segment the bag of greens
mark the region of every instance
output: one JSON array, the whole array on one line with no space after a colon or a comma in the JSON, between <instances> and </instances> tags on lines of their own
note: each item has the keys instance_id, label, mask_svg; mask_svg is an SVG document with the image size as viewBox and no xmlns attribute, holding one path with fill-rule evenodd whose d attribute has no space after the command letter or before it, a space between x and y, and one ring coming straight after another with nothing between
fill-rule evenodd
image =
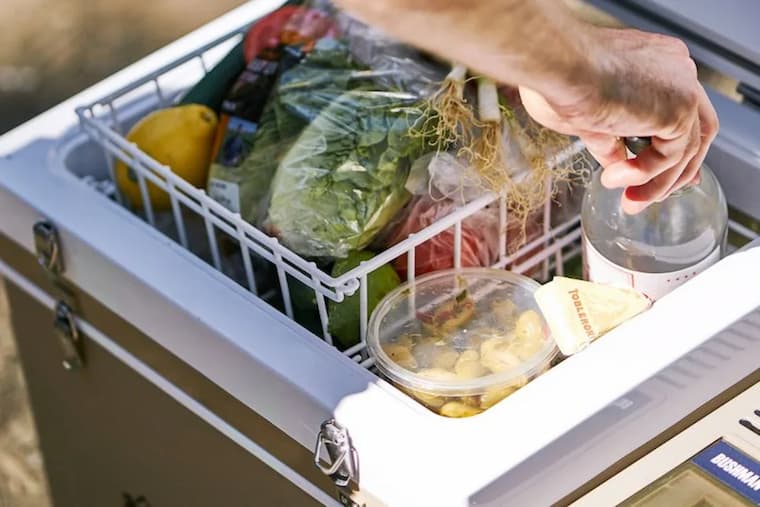
<instances>
[{"instance_id":1,"label":"bag of greens","mask_svg":"<svg viewBox=\"0 0 760 507\"><path fill-rule=\"evenodd\" d=\"M409 135L410 130L421 118L422 112L416 95L403 92L355 89L345 92L320 113L304 130L282 159L272 182L270 203L265 228L269 233L278 237L285 245L305 257L322 258L345 258L350 251L363 249L411 197L404 187L412 162L423 153L426 147L423 140Z\"/></svg>"}]
</instances>

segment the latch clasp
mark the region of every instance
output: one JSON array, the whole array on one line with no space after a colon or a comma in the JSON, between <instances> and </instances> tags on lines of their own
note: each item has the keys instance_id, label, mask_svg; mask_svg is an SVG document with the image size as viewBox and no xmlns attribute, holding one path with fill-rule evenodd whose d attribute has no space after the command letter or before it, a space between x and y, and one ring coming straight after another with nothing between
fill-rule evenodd
<instances>
[{"instance_id":1,"label":"latch clasp","mask_svg":"<svg viewBox=\"0 0 760 507\"><path fill-rule=\"evenodd\" d=\"M62 363L65 370L73 370L81 368L84 364L80 336L76 324L73 312L64 302L59 302L56 307L55 312L55 320L54 325L57 332L64 356Z\"/></svg>"},{"instance_id":2,"label":"latch clasp","mask_svg":"<svg viewBox=\"0 0 760 507\"><path fill-rule=\"evenodd\" d=\"M69 371L78 369L84 366L83 346L81 337L76 325L75 310L78 306L76 294L69 286L63 277L64 268L60 237L56 228L50 221L43 220L34 224L33 229L35 248L38 262L46 272L59 299L55 309L54 327L63 351L63 367Z\"/></svg>"},{"instance_id":3,"label":"latch clasp","mask_svg":"<svg viewBox=\"0 0 760 507\"><path fill-rule=\"evenodd\" d=\"M33 229L36 253L39 264L47 271L56 276L60 275L64 269L58 233L55 227L49 221L41 221L34 224Z\"/></svg>"},{"instance_id":4,"label":"latch clasp","mask_svg":"<svg viewBox=\"0 0 760 507\"><path fill-rule=\"evenodd\" d=\"M352 445L347 430L339 425L333 418L322 423L317 439L314 460L316 466L324 473L330 477L337 486L345 487L353 480L358 483L358 455ZM326 464L322 461L323 451L327 454Z\"/></svg>"}]
</instances>

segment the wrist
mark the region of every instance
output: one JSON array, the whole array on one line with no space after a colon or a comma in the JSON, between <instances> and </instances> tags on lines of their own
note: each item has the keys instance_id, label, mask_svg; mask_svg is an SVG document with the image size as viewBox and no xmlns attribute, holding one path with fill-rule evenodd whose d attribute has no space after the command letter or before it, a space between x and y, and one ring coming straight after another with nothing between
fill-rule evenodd
<instances>
[{"instance_id":1,"label":"wrist","mask_svg":"<svg viewBox=\"0 0 760 507\"><path fill-rule=\"evenodd\" d=\"M552 30L557 39L551 50L553 54L548 56L545 60L543 72L533 73L527 86L541 94L551 103L559 107L572 106L581 99L587 100L598 93L600 84L609 79L611 62L605 47L603 29L569 15Z\"/></svg>"},{"instance_id":2,"label":"wrist","mask_svg":"<svg viewBox=\"0 0 760 507\"><path fill-rule=\"evenodd\" d=\"M618 78L621 74L618 60L609 51L607 30L579 20L574 20L574 25L569 28L574 36L563 41L566 47L563 59L559 61L549 73L538 81L533 89L545 97L546 101L556 110L568 118L578 115L588 118L601 112L605 105L615 101L613 97L621 92Z\"/></svg>"}]
</instances>

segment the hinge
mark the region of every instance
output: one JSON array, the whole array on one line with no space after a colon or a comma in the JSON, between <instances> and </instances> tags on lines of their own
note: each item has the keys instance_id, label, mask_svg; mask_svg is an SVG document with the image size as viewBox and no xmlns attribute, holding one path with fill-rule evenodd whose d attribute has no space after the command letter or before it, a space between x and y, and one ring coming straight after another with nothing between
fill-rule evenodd
<instances>
[{"instance_id":1,"label":"hinge","mask_svg":"<svg viewBox=\"0 0 760 507\"><path fill-rule=\"evenodd\" d=\"M347 430L339 425L333 418L322 423L317 439L314 460L316 466L324 473L329 476L338 487L345 487L352 481L358 483L358 456L351 442ZM323 452L327 454L325 463L323 463Z\"/></svg>"},{"instance_id":2,"label":"hinge","mask_svg":"<svg viewBox=\"0 0 760 507\"><path fill-rule=\"evenodd\" d=\"M74 314L65 302L60 302L56 305L54 326L58 334L64 357L62 362L63 366L66 370L73 370L81 368L84 364L80 335L77 328Z\"/></svg>"},{"instance_id":3,"label":"hinge","mask_svg":"<svg viewBox=\"0 0 760 507\"><path fill-rule=\"evenodd\" d=\"M59 237L56 228L49 221L41 221L34 224L33 229L37 258L39 263L46 271L55 276L59 276L64 270Z\"/></svg>"},{"instance_id":4,"label":"hinge","mask_svg":"<svg viewBox=\"0 0 760 507\"><path fill-rule=\"evenodd\" d=\"M53 291L57 293L54 297L59 300L55 310L54 327L59 337L59 341L63 351L63 365L66 370L75 370L84 366L84 362L82 341L78 332L74 315L78 307L78 303L75 291L63 277L64 267L60 238L56 227L48 221L44 220L34 224L33 228L35 248L38 262L44 269L53 286Z\"/></svg>"}]
</instances>

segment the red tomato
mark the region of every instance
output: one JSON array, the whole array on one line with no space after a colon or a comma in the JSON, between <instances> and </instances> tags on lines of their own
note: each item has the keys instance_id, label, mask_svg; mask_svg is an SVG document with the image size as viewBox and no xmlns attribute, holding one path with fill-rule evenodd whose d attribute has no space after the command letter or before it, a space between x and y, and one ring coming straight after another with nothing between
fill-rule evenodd
<instances>
[{"instance_id":1,"label":"red tomato","mask_svg":"<svg viewBox=\"0 0 760 507\"><path fill-rule=\"evenodd\" d=\"M495 263L499 257L499 226L497 209L485 208L462 220L461 267L487 267ZM410 234L418 232L452 212L456 207L455 203L449 199L435 200L426 195L415 198L401 214L402 218L399 223L392 227L391 232L385 241L386 246L391 246L407 238ZM415 275L419 276L426 273L454 268L454 229L447 229L415 248ZM525 244L541 236L543 215L541 211L530 216L524 238L521 234L521 225L516 221L509 221L507 225L507 254L513 254ZM393 261L392 265L402 279L407 279L408 255L402 255ZM513 266L519 265L541 251L543 245L539 245L514 261ZM529 276L536 276L541 270L540 264L524 273Z\"/></svg>"},{"instance_id":2,"label":"red tomato","mask_svg":"<svg viewBox=\"0 0 760 507\"><path fill-rule=\"evenodd\" d=\"M497 220L489 212L481 212L465 219L462 224L461 263L462 267L472 267L487 266L495 262L498 255L498 245ZM400 242L412 233L418 232L453 211L455 204L449 200L434 200L427 196L420 197L407 208L407 215L393 231L387 242L390 245ZM454 264L454 231L448 228L415 248L415 276L431 272L452 268ZM393 262L393 267L402 279L407 278L407 256L403 255Z\"/></svg>"},{"instance_id":3,"label":"red tomato","mask_svg":"<svg viewBox=\"0 0 760 507\"><path fill-rule=\"evenodd\" d=\"M281 34L289 19L303 8L296 6L285 6L273 12L256 22L249 30L245 38L244 45L244 51L246 62L250 63L263 49L276 47L279 43Z\"/></svg>"},{"instance_id":4,"label":"red tomato","mask_svg":"<svg viewBox=\"0 0 760 507\"><path fill-rule=\"evenodd\" d=\"M324 11L295 6L285 6L264 17L253 25L246 36L244 44L244 51L246 62L250 63L262 50L274 48L281 42L288 44L307 44L323 37L334 35L336 31L335 23Z\"/></svg>"}]
</instances>

